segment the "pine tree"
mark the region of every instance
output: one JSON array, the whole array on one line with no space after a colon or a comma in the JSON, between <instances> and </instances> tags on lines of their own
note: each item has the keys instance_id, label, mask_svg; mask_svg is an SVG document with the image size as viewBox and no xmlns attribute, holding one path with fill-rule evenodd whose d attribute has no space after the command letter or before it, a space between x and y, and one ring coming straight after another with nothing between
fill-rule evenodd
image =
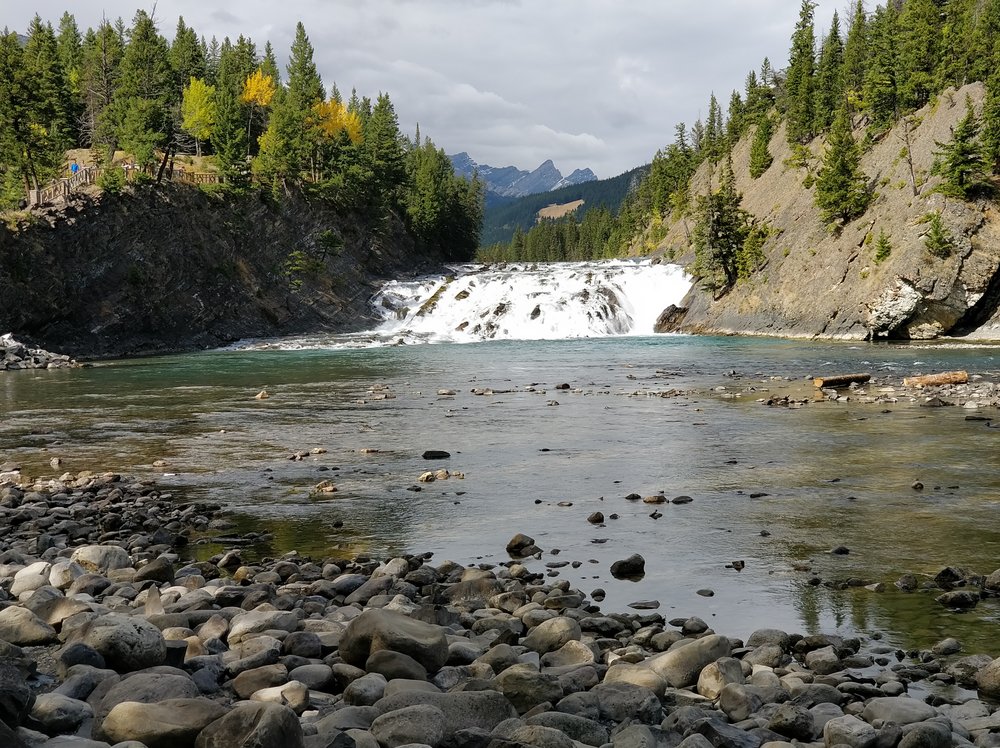
<instances>
[{"instance_id":1,"label":"pine tree","mask_svg":"<svg viewBox=\"0 0 1000 748\"><path fill-rule=\"evenodd\" d=\"M264 75L271 77L276 85L280 85L281 81L280 73L274 51L270 41L266 41L260 68Z\"/></svg>"},{"instance_id":2,"label":"pine tree","mask_svg":"<svg viewBox=\"0 0 1000 748\"><path fill-rule=\"evenodd\" d=\"M816 116L815 131L825 131L832 123L834 115L844 95L844 49L840 34L839 16L835 11L830 30L822 45L816 78Z\"/></svg>"},{"instance_id":3,"label":"pine tree","mask_svg":"<svg viewBox=\"0 0 1000 748\"><path fill-rule=\"evenodd\" d=\"M815 36L813 23L815 4L809 0L802 0L799 19L793 34L789 65L785 82L785 98L784 103L787 121L787 135L790 144L806 143L813 138L815 123Z\"/></svg>"},{"instance_id":4,"label":"pine tree","mask_svg":"<svg viewBox=\"0 0 1000 748\"><path fill-rule=\"evenodd\" d=\"M24 65L32 86L35 103L33 117L37 124L45 129L46 135L54 144L63 149L69 148L73 143L73 135L75 131L67 105L71 103L71 96L60 58L58 45L55 34L50 24L46 23L36 14L29 27L28 36L24 49Z\"/></svg>"},{"instance_id":5,"label":"pine tree","mask_svg":"<svg viewBox=\"0 0 1000 748\"><path fill-rule=\"evenodd\" d=\"M843 84L852 106L860 105L865 78L869 48L868 40L869 32L868 26L869 22L864 5L864 0L857 0L850 21L843 53Z\"/></svg>"},{"instance_id":6,"label":"pine tree","mask_svg":"<svg viewBox=\"0 0 1000 748\"><path fill-rule=\"evenodd\" d=\"M60 20L57 37L57 47L64 83L68 96L64 106L66 113L69 138L74 145L79 142L80 128L84 104L81 85L83 55L82 38L74 16L68 12L64 12Z\"/></svg>"},{"instance_id":7,"label":"pine tree","mask_svg":"<svg viewBox=\"0 0 1000 748\"><path fill-rule=\"evenodd\" d=\"M739 257L749 229L749 215L740 208L742 197L736 190L731 158L727 160L723 168L719 190L700 197L697 210L697 218L692 237L696 255L695 270L705 288L718 294L723 293L734 285L738 278Z\"/></svg>"},{"instance_id":8,"label":"pine tree","mask_svg":"<svg viewBox=\"0 0 1000 748\"><path fill-rule=\"evenodd\" d=\"M864 175L860 170L860 155L851 130L851 118L846 104L839 109L832 126L822 164L816 179L816 204L820 208L823 220L828 223L839 220L845 223L865 213L871 198Z\"/></svg>"},{"instance_id":9,"label":"pine tree","mask_svg":"<svg viewBox=\"0 0 1000 748\"><path fill-rule=\"evenodd\" d=\"M174 86L178 96L189 85L189 81L193 78L204 80L207 74L207 66L205 56L197 35L194 30L185 24L183 17L179 17L174 39L170 47L169 56L170 65L173 72Z\"/></svg>"},{"instance_id":10,"label":"pine tree","mask_svg":"<svg viewBox=\"0 0 1000 748\"><path fill-rule=\"evenodd\" d=\"M131 153L139 166L150 166L155 159L155 149L165 145L172 132L172 123L168 110L173 81L169 60L169 48L166 41L158 32L152 18L142 10L136 13L120 66L118 82L112 105L118 138L123 148Z\"/></svg>"},{"instance_id":11,"label":"pine tree","mask_svg":"<svg viewBox=\"0 0 1000 748\"><path fill-rule=\"evenodd\" d=\"M296 31L287 68L288 79L287 90L291 105L300 112L308 112L315 103L324 100L324 88L313 58L314 51L303 25L300 21L296 26Z\"/></svg>"},{"instance_id":12,"label":"pine tree","mask_svg":"<svg viewBox=\"0 0 1000 748\"><path fill-rule=\"evenodd\" d=\"M988 79L986 85L986 94L983 105L981 141L986 164L994 174L1000 173L1000 69L996 69Z\"/></svg>"},{"instance_id":13,"label":"pine tree","mask_svg":"<svg viewBox=\"0 0 1000 748\"><path fill-rule=\"evenodd\" d=\"M44 123L49 116L50 103L42 101L25 59L26 51L21 47L16 33L0 33L0 176L4 199L12 203L28 190L38 188L55 173L62 159L63 152L59 143L52 138Z\"/></svg>"},{"instance_id":14,"label":"pine tree","mask_svg":"<svg viewBox=\"0 0 1000 748\"><path fill-rule=\"evenodd\" d=\"M363 129L363 161L368 173L372 192L380 204L385 205L391 204L398 186L403 183L405 176L403 141L394 107L388 95L382 92L378 97L371 116Z\"/></svg>"},{"instance_id":15,"label":"pine tree","mask_svg":"<svg viewBox=\"0 0 1000 748\"><path fill-rule=\"evenodd\" d=\"M928 229L924 236L925 245L930 253L935 256L942 259L947 258L951 253L953 245L953 239L950 233L945 227L940 210L928 215Z\"/></svg>"},{"instance_id":16,"label":"pine tree","mask_svg":"<svg viewBox=\"0 0 1000 748\"><path fill-rule=\"evenodd\" d=\"M865 74L863 97L866 110L874 128L885 128L893 121L898 111L897 72L898 61L897 46L897 12L892 4L885 6L879 6L873 17L869 42L870 46L870 53Z\"/></svg>"},{"instance_id":17,"label":"pine tree","mask_svg":"<svg viewBox=\"0 0 1000 748\"><path fill-rule=\"evenodd\" d=\"M766 172L773 162L773 158L769 150L770 141L773 134L773 125L769 116L763 116L758 121L750 151L749 170L752 178L757 179Z\"/></svg>"},{"instance_id":18,"label":"pine tree","mask_svg":"<svg viewBox=\"0 0 1000 748\"><path fill-rule=\"evenodd\" d=\"M940 29L940 12L934 0L907 0L899 17L898 94L900 108L906 110L918 108L926 104L935 88L935 76L939 55Z\"/></svg>"},{"instance_id":19,"label":"pine tree","mask_svg":"<svg viewBox=\"0 0 1000 748\"><path fill-rule=\"evenodd\" d=\"M703 147L706 157L713 163L717 163L721 157L724 149L724 130L720 107L713 91L710 99L703 143Z\"/></svg>"},{"instance_id":20,"label":"pine tree","mask_svg":"<svg viewBox=\"0 0 1000 748\"><path fill-rule=\"evenodd\" d=\"M941 8L944 16L941 28L940 52L936 72L936 78L939 89L948 85L960 87L970 80L969 73L973 62L970 58L970 51L974 45L970 43L975 37L976 18L979 14L978 10L979 0L951 0Z\"/></svg>"},{"instance_id":21,"label":"pine tree","mask_svg":"<svg viewBox=\"0 0 1000 748\"><path fill-rule=\"evenodd\" d=\"M212 85L217 85L217 79L219 68L221 52L221 46L216 37L214 35L207 45L202 38L202 44L206 67L206 81Z\"/></svg>"},{"instance_id":22,"label":"pine tree","mask_svg":"<svg viewBox=\"0 0 1000 748\"><path fill-rule=\"evenodd\" d=\"M730 145L735 144L742 136L745 132L747 127L745 107L741 95L737 90L733 90L731 94L728 110L728 116L726 126L726 136Z\"/></svg>"},{"instance_id":23,"label":"pine tree","mask_svg":"<svg viewBox=\"0 0 1000 748\"><path fill-rule=\"evenodd\" d=\"M971 42L968 46L968 69L967 74L969 80L984 80L994 72L1000 55L1000 0L984 0L976 5L974 14L975 22Z\"/></svg>"},{"instance_id":24,"label":"pine tree","mask_svg":"<svg viewBox=\"0 0 1000 748\"><path fill-rule=\"evenodd\" d=\"M967 200L989 191L990 185L988 178L989 170L986 157L979 141L980 126L971 97L966 96L966 114L952 129L952 139L948 144L937 142L936 160L932 172L942 177L943 181L937 190L947 195Z\"/></svg>"},{"instance_id":25,"label":"pine tree","mask_svg":"<svg viewBox=\"0 0 1000 748\"><path fill-rule=\"evenodd\" d=\"M95 32L88 31L84 42L81 83L82 94L84 98L84 113L80 136L84 143L101 152L103 158L110 160L117 146L117 138L111 105L117 88L121 62L124 52L124 46L121 37L111 24L104 20Z\"/></svg>"}]
</instances>

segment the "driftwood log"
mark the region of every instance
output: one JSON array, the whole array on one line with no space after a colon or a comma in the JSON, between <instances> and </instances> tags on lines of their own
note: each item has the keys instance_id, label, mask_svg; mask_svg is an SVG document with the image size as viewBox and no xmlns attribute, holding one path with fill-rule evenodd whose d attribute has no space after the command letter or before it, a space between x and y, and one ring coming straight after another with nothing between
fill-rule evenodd
<instances>
[{"instance_id":1,"label":"driftwood log","mask_svg":"<svg viewBox=\"0 0 1000 748\"><path fill-rule=\"evenodd\" d=\"M969 376L967 371L953 371L920 376L908 377L904 378L903 382L904 386L928 386L958 384L966 384L969 380Z\"/></svg>"},{"instance_id":2,"label":"driftwood log","mask_svg":"<svg viewBox=\"0 0 1000 748\"><path fill-rule=\"evenodd\" d=\"M846 387L853 383L865 383L871 380L871 374L856 374L838 375L823 377L815 377L813 381L815 387L820 388L835 388Z\"/></svg>"}]
</instances>

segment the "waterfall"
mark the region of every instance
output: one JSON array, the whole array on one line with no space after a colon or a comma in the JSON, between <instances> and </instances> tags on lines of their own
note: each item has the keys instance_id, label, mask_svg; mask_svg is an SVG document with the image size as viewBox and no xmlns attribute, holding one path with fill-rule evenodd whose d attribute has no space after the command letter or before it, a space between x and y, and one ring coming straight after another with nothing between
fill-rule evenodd
<instances>
[{"instance_id":1,"label":"waterfall","mask_svg":"<svg viewBox=\"0 0 1000 748\"><path fill-rule=\"evenodd\" d=\"M691 280L679 265L641 260L617 260L609 261L538 264L477 265L455 265L447 275L387 283L373 299L374 306L384 321L372 334L399 342L468 342L497 339L532 340L651 334L657 317L669 304L679 304L691 285Z\"/></svg>"}]
</instances>

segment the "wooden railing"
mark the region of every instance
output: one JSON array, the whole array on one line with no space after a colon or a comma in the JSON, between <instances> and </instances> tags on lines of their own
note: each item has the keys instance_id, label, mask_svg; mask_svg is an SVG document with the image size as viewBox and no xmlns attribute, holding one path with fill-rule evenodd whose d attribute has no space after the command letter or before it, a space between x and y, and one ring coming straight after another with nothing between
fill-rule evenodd
<instances>
[{"instance_id":1,"label":"wooden railing","mask_svg":"<svg viewBox=\"0 0 1000 748\"><path fill-rule=\"evenodd\" d=\"M86 187L97 183L98 178L105 169L94 166L86 166L66 178L57 178L42 188L28 191L28 207L34 207L68 197L72 194ZM175 167L166 172L165 176L169 180L178 183L192 185L219 184L225 181L224 176L217 173L188 171ZM127 164L116 168L123 168L127 181L134 181L142 172L155 178L156 170L143 170Z\"/></svg>"}]
</instances>

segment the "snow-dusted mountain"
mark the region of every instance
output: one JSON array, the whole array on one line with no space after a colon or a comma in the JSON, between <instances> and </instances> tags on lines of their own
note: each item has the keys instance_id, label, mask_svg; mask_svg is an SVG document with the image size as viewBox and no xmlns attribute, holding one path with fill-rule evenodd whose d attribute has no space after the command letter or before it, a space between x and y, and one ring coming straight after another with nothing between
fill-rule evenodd
<instances>
[{"instance_id":1,"label":"snow-dusted mountain","mask_svg":"<svg viewBox=\"0 0 1000 748\"><path fill-rule=\"evenodd\" d=\"M551 160L547 160L534 170L530 172L518 169L514 166L496 167L476 163L467 153L463 152L449 157L457 174L470 178L476 171L485 183L487 191L505 197L518 197L545 192L564 187L597 180L597 176L588 168L576 170L564 178Z\"/></svg>"}]
</instances>

